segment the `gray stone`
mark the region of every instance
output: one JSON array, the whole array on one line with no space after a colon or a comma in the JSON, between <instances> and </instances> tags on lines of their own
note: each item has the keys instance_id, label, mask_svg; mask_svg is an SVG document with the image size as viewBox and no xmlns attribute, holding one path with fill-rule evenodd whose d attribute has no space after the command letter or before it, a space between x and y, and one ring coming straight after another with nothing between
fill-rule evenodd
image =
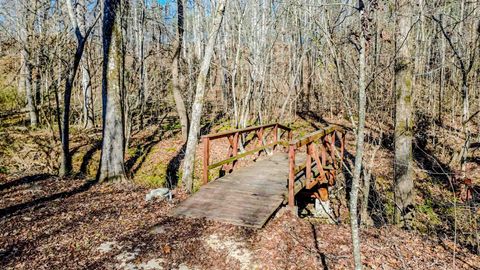
<instances>
[{"instance_id":1,"label":"gray stone","mask_svg":"<svg viewBox=\"0 0 480 270\"><path fill-rule=\"evenodd\" d=\"M164 261L161 259L152 259L148 261L149 262L139 264L138 267L139 269L148 270L159 270L164 268L161 265L161 263Z\"/></svg>"},{"instance_id":2,"label":"gray stone","mask_svg":"<svg viewBox=\"0 0 480 270\"><path fill-rule=\"evenodd\" d=\"M105 253L113 250L114 248L121 249L121 246L117 243L119 242L113 241L108 241L103 243L96 249L98 250L102 253Z\"/></svg>"},{"instance_id":3,"label":"gray stone","mask_svg":"<svg viewBox=\"0 0 480 270\"><path fill-rule=\"evenodd\" d=\"M162 200L166 198L167 197L171 198L171 193L169 189L167 188L159 188L157 189L152 190L146 195L145 199L146 201L150 201L155 198L161 199Z\"/></svg>"},{"instance_id":4,"label":"gray stone","mask_svg":"<svg viewBox=\"0 0 480 270\"><path fill-rule=\"evenodd\" d=\"M161 234L165 233L166 229L162 226L159 225L152 227L149 232L151 233L150 234L156 235L157 234Z\"/></svg>"},{"instance_id":5,"label":"gray stone","mask_svg":"<svg viewBox=\"0 0 480 270\"><path fill-rule=\"evenodd\" d=\"M190 269L186 264L182 263L181 265L180 263L178 270L190 270Z\"/></svg>"},{"instance_id":6,"label":"gray stone","mask_svg":"<svg viewBox=\"0 0 480 270\"><path fill-rule=\"evenodd\" d=\"M318 199L315 199L315 212L314 216L320 218L325 219L328 223L332 223L336 222L333 220L333 211L330 205L330 201L322 201Z\"/></svg>"}]
</instances>

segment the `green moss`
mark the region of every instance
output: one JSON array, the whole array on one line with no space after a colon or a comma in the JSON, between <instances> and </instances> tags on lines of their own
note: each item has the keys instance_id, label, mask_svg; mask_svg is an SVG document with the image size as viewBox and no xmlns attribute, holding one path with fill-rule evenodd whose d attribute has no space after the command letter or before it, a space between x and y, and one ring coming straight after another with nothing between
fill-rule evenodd
<instances>
[{"instance_id":1,"label":"green moss","mask_svg":"<svg viewBox=\"0 0 480 270\"><path fill-rule=\"evenodd\" d=\"M404 81L407 88L407 89L411 89L412 87L412 81L410 77L405 77L405 81ZM407 97L409 102L411 97L409 96L411 95L407 95L405 98L406 102L407 101Z\"/></svg>"},{"instance_id":2,"label":"green moss","mask_svg":"<svg viewBox=\"0 0 480 270\"><path fill-rule=\"evenodd\" d=\"M131 147L126 150L126 155L129 156L133 156L140 150L137 148L133 148Z\"/></svg>"},{"instance_id":3,"label":"green moss","mask_svg":"<svg viewBox=\"0 0 480 270\"><path fill-rule=\"evenodd\" d=\"M168 164L164 163L159 163L147 172L142 172L135 175L135 181L141 184L151 187L160 187L165 186L166 182Z\"/></svg>"},{"instance_id":4,"label":"green moss","mask_svg":"<svg viewBox=\"0 0 480 270\"><path fill-rule=\"evenodd\" d=\"M417 206L416 208L419 213L423 213L428 221L431 225L439 225L441 224L441 220L438 215L434 210L433 202L429 199L428 199L422 204Z\"/></svg>"},{"instance_id":5,"label":"green moss","mask_svg":"<svg viewBox=\"0 0 480 270\"><path fill-rule=\"evenodd\" d=\"M8 174L8 168L6 167L0 166L0 173L3 174Z\"/></svg>"},{"instance_id":6,"label":"green moss","mask_svg":"<svg viewBox=\"0 0 480 270\"><path fill-rule=\"evenodd\" d=\"M21 97L18 96L17 89L12 86L8 85L5 84L5 82L1 76L0 79L0 105L2 109L2 110L7 111L18 109L19 107L20 102L19 101Z\"/></svg>"},{"instance_id":7,"label":"green moss","mask_svg":"<svg viewBox=\"0 0 480 270\"><path fill-rule=\"evenodd\" d=\"M177 130L181 129L181 123L178 121L174 121L176 122L172 122L168 123L164 126L163 127L164 130L167 131Z\"/></svg>"}]
</instances>

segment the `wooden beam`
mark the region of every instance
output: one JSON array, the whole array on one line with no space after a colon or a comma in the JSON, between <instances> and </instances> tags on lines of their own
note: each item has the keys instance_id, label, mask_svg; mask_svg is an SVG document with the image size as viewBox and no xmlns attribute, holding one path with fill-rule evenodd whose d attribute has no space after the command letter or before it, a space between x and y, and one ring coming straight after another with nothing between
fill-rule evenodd
<instances>
[{"instance_id":1,"label":"wooden beam","mask_svg":"<svg viewBox=\"0 0 480 270\"><path fill-rule=\"evenodd\" d=\"M299 148L309 143L314 142L320 139L326 135L331 133L337 130L343 133L343 129L341 127L332 125L326 128L309 134L301 138L294 141L291 141L290 144L292 144Z\"/></svg>"},{"instance_id":2,"label":"wooden beam","mask_svg":"<svg viewBox=\"0 0 480 270\"><path fill-rule=\"evenodd\" d=\"M255 153L274 146L279 143L272 143L267 145L245 152L242 153L232 157L218 162L210 165L209 164L208 169L212 169L232 162L237 160L241 158Z\"/></svg>"},{"instance_id":3,"label":"wooden beam","mask_svg":"<svg viewBox=\"0 0 480 270\"><path fill-rule=\"evenodd\" d=\"M204 151L203 168L203 184L207 184L208 183L209 173L209 157L210 139L208 138L203 138Z\"/></svg>"},{"instance_id":4,"label":"wooden beam","mask_svg":"<svg viewBox=\"0 0 480 270\"><path fill-rule=\"evenodd\" d=\"M288 205L293 212L295 205L294 199L295 193L295 147L294 145L290 145L289 150L289 171L288 192Z\"/></svg>"},{"instance_id":5,"label":"wooden beam","mask_svg":"<svg viewBox=\"0 0 480 270\"><path fill-rule=\"evenodd\" d=\"M227 137L236 133L242 134L245 133L252 131L258 130L262 128L264 128L264 129L273 127L278 126L278 127L287 131L291 131L291 128L285 126L277 123L271 123L273 124L268 124L256 126L249 127L242 129L237 129L214 134L211 134L202 136L202 138L207 137L211 139L216 139L220 138Z\"/></svg>"}]
</instances>

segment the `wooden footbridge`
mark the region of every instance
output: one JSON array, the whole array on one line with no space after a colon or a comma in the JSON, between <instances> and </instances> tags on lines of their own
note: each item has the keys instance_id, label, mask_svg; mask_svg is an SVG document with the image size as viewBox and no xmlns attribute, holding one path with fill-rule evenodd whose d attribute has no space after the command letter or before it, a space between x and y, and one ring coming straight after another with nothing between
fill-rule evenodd
<instances>
[{"instance_id":1,"label":"wooden footbridge","mask_svg":"<svg viewBox=\"0 0 480 270\"><path fill-rule=\"evenodd\" d=\"M203 136L203 186L197 192L174 209L173 215L214 220L237 225L261 228L279 207L286 204L293 210L295 206L295 195L302 190L310 191L311 195L323 201L328 201L328 189L335 184L335 177L342 164L345 141L345 131L337 126L330 126L307 135L299 139L293 140L293 132L289 127L276 123ZM229 146L226 159L210 164L210 146L216 140L227 138ZM255 162L236 169L240 159L245 159L253 156ZM220 177L209 183L210 171L220 168Z\"/></svg>"}]
</instances>

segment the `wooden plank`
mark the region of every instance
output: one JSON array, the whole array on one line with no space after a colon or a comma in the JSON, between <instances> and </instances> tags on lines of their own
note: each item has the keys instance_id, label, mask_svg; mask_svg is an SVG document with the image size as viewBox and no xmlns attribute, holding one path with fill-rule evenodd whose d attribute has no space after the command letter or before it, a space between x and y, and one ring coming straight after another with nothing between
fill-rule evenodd
<instances>
[{"instance_id":1,"label":"wooden plank","mask_svg":"<svg viewBox=\"0 0 480 270\"><path fill-rule=\"evenodd\" d=\"M260 196L267 197L276 195L281 194L286 189L286 185L281 191L282 192L267 190L257 191L253 190L241 189L243 190L237 189L239 190L230 190L225 192L219 189L208 189L209 192L216 194L220 194L225 193L234 195L236 194L240 196L247 194L255 196Z\"/></svg>"},{"instance_id":2,"label":"wooden plank","mask_svg":"<svg viewBox=\"0 0 480 270\"><path fill-rule=\"evenodd\" d=\"M289 161L287 153L278 153L261 160L248 167L241 168L223 177L209 183L201 187L199 191L176 207L173 211L174 216L182 216L198 218L204 218L242 226L261 228L284 201L284 194L287 190L288 172ZM299 185L295 186L294 193L297 193ZM300 158L304 157L304 153L299 153Z\"/></svg>"},{"instance_id":3,"label":"wooden plank","mask_svg":"<svg viewBox=\"0 0 480 270\"><path fill-rule=\"evenodd\" d=\"M195 205L186 206L176 209L175 212L178 216L182 214L186 215L194 213L200 214L203 216L216 216L221 214L227 216L233 217L238 216L249 215L254 214L258 216L262 216L273 213L272 209L274 210L282 204L283 199L279 198L273 203L266 205L265 204L260 208L258 206L239 207L239 205L232 205L226 206L222 204L211 202L207 206L206 204L202 207Z\"/></svg>"},{"instance_id":4,"label":"wooden plank","mask_svg":"<svg viewBox=\"0 0 480 270\"><path fill-rule=\"evenodd\" d=\"M213 204L217 204L223 208L240 208L238 209L255 208L260 209L267 205L275 204L279 201L280 203L283 199L280 193L278 195L267 197L259 196L241 197L237 197L225 198L212 196L212 197L198 198L191 200L182 205L186 207L189 206L194 206L199 205L201 208L205 205Z\"/></svg>"},{"instance_id":5,"label":"wooden plank","mask_svg":"<svg viewBox=\"0 0 480 270\"><path fill-rule=\"evenodd\" d=\"M226 205L216 204L212 203L205 207L182 207L175 210L176 215L193 215L205 217L219 217L219 216L235 218L236 217L247 217L264 218L265 215L271 215L272 211L272 207L276 209L282 201L281 198L274 203L276 204L265 205L261 208L254 210L248 207L246 208L242 208L234 205L224 206Z\"/></svg>"},{"instance_id":6,"label":"wooden plank","mask_svg":"<svg viewBox=\"0 0 480 270\"><path fill-rule=\"evenodd\" d=\"M272 209L273 211L280 205L283 200L281 197L276 198L276 199L266 203L249 205L227 204L216 201L209 200L205 202L201 205L197 204L188 205L188 204L175 210L176 213L181 212L186 213L193 212L200 213L206 216L214 215L222 213L222 214L234 216L241 215L248 215L252 213L257 213L254 215L263 215L273 213Z\"/></svg>"},{"instance_id":7,"label":"wooden plank","mask_svg":"<svg viewBox=\"0 0 480 270\"><path fill-rule=\"evenodd\" d=\"M275 187L279 188L283 188L286 184L286 180L285 181L279 182L272 182L271 180L267 179L261 179L256 178L258 179L251 179L254 181L250 181L246 179L234 179L230 180L222 179L218 181L216 181L216 185L213 186L223 186L226 188L228 188L234 185L236 186L234 187L243 187L241 186L250 187L257 187L265 189L275 189ZM282 177L286 179L286 175Z\"/></svg>"},{"instance_id":8,"label":"wooden plank","mask_svg":"<svg viewBox=\"0 0 480 270\"><path fill-rule=\"evenodd\" d=\"M204 219L220 222L222 222L234 225L241 226L259 228L263 227L264 224L267 219L254 217L254 218L246 216L239 216L235 217L223 215L208 216L204 216L200 214L192 213L183 215L178 215L176 216L195 218L206 218Z\"/></svg>"}]
</instances>

